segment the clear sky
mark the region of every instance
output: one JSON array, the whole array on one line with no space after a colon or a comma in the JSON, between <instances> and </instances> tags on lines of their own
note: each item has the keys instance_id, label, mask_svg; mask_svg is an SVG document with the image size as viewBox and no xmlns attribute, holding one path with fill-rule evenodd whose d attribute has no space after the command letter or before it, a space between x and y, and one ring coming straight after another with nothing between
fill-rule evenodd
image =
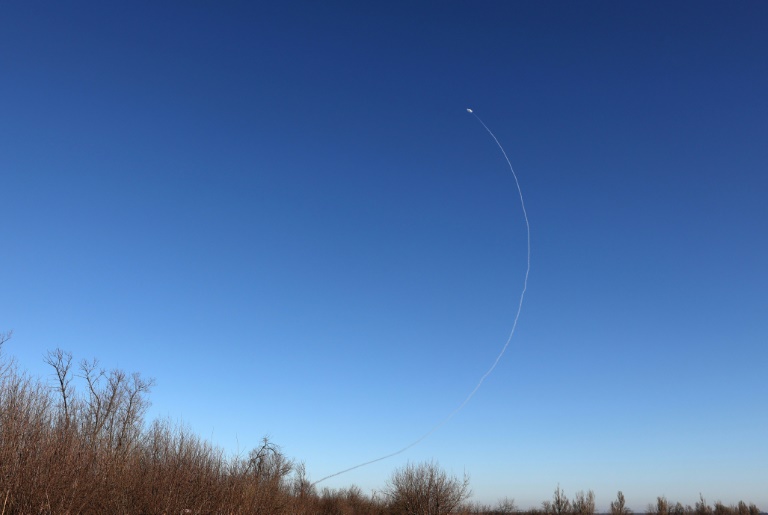
<instances>
[{"instance_id":1,"label":"clear sky","mask_svg":"<svg viewBox=\"0 0 768 515\"><path fill-rule=\"evenodd\" d=\"M150 416L177 420L232 452L245 452L267 434L291 457L304 461L313 480L394 451L420 437L460 404L491 364L509 335L525 272L525 226L513 179L495 143L465 108L474 108L504 145L519 177L531 223L532 269L519 326L506 355L468 406L430 438L402 454L318 485L381 488L395 467L432 458L453 473L469 472L477 501L514 497L523 508L550 498L558 482L568 495L592 488L602 509L623 489L630 507L640 511L658 495L692 504L701 492L710 501L751 501L768 510L768 140L768 2L2 2L0 6L0 329L16 331L6 350L33 374L50 379L41 357L54 347L157 379Z\"/></svg>"}]
</instances>

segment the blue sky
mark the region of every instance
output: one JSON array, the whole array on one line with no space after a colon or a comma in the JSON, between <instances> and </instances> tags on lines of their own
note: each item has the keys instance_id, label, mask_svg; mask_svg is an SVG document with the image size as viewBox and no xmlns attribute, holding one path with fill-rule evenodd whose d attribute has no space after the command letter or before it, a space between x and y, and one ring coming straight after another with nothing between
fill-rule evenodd
<instances>
[{"instance_id":1,"label":"blue sky","mask_svg":"<svg viewBox=\"0 0 768 515\"><path fill-rule=\"evenodd\" d=\"M447 2L278 2L3 2L0 11L0 188L3 193L0 328L16 332L6 350L33 374L48 378L42 355L55 346L157 379L150 416L177 420L232 452L245 452L267 434L316 479L400 449L425 433L461 403L496 357L510 331L525 271L525 227L513 179L493 141L465 109L472 107L503 144L520 179L531 223L532 269L518 328L508 352L466 408L427 440L400 455L326 481L319 486L381 488L395 467L432 458L453 473L469 472L477 501L514 497L523 508L547 500L558 483L568 494L592 488L602 509L623 489L629 505L639 512L658 495L692 504L701 492L710 501L748 500L767 510L768 222L768 95L767 2Z\"/></svg>"}]
</instances>

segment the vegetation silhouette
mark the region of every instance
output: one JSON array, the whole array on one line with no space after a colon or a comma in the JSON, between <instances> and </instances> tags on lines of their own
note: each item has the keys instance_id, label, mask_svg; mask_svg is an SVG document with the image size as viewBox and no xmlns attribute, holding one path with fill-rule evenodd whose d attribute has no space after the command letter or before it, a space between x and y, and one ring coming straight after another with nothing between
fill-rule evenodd
<instances>
[{"instance_id":1,"label":"vegetation silhouette","mask_svg":"<svg viewBox=\"0 0 768 515\"><path fill-rule=\"evenodd\" d=\"M59 349L49 352L43 359L54 371L52 385L20 371L16 361L3 355L3 345L12 337L10 332L0 334L0 514L78 514L103 513L196 514L226 513L276 515L442 515L446 514L595 515L594 492L579 492L570 500L558 484L551 501L544 501L539 509L519 510L513 499L502 499L494 506L470 502L469 476L459 478L446 473L435 461L408 465L394 471L383 490L367 495L357 487L318 490L311 482L302 463L287 458L278 446L266 438L250 452L232 456L183 427L165 420L145 421L153 380L116 369L106 371L94 360L74 363L71 353ZM733 507L717 502L710 507L702 496L694 507L669 502L660 496L655 504L649 505L645 515L759 515L758 507L741 501ZM611 515L631 515L620 491L611 505Z\"/></svg>"}]
</instances>

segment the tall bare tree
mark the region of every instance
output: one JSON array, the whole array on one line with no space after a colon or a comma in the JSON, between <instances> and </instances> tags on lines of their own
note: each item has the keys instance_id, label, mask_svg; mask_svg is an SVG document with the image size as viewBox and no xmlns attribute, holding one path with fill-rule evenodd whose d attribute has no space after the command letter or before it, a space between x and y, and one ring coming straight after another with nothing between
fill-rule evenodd
<instances>
[{"instance_id":1,"label":"tall bare tree","mask_svg":"<svg viewBox=\"0 0 768 515\"><path fill-rule=\"evenodd\" d=\"M61 401L63 419L65 428L69 428L70 416L70 405L73 394L73 389L71 385L72 379L72 375L70 371L72 363L72 354L59 348L53 351L49 351L44 359L45 363L51 366L54 370L57 382L56 389L59 393Z\"/></svg>"},{"instance_id":2,"label":"tall bare tree","mask_svg":"<svg viewBox=\"0 0 768 515\"><path fill-rule=\"evenodd\" d=\"M10 340L13 334L13 331L9 331L5 332L0 332L0 379L14 366L12 360L7 360L3 359L2 352L2 348L5 343Z\"/></svg>"},{"instance_id":3,"label":"tall bare tree","mask_svg":"<svg viewBox=\"0 0 768 515\"><path fill-rule=\"evenodd\" d=\"M616 501L612 501L610 504L610 511L611 515L632 515L632 510L626 507L624 495L622 491L618 491Z\"/></svg>"},{"instance_id":4,"label":"tall bare tree","mask_svg":"<svg viewBox=\"0 0 768 515\"><path fill-rule=\"evenodd\" d=\"M700 500L695 503L695 515L713 515L713 509L709 506L701 493L700 494Z\"/></svg>"},{"instance_id":5,"label":"tall bare tree","mask_svg":"<svg viewBox=\"0 0 768 515\"><path fill-rule=\"evenodd\" d=\"M646 515L669 515L669 503L665 496L658 496L657 499L656 505L652 504L648 504Z\"/></svg>"},{"instance_id":6,"label":"tall bare tree","mask_svg":"<svg viewBox=\"0 0 768 515\"><path fill-rule=\"evenodd\" d=\"M143 379L138 373L128 374L118 369L113 369L108 373L99 367L97 360L89 361L85 360L80 363L81 376L85 381L88 389L84 405L84 414L82 418L83 430L88 439L116 450L125 451L135 443L141 433L145 414L149 406L148 395L154 385L154 379Z\"/></svg>"},{"instance_id":7,"label":"tall bare tree","mask_svg":"<svg viewBox=\"0 0 768 515\"><path fill-rule=\"evenodd\" d=\"M252 493L256 502L252 509L252 513L259 515L268 515L285 511L290 493L290 485L288 481L288 477L293 469L293 462L286 457L278 446L270 441L267 437L264 437L260 445L249 452L246 464L246 475L250 477Z\"/></svg>"},{"instance_id":8,"label":"tall bare tree","mask_svg":"<svg viewBox=\"0 0 768 515\"><path fill-rule=\"evenodd\" d=\"M558 483L558 485L553 495L552 501L544 501L542 504L542 508L545 513L549 515L563 515L571 512L571 503L564 492Z\"/></svg>"}]
</instances>

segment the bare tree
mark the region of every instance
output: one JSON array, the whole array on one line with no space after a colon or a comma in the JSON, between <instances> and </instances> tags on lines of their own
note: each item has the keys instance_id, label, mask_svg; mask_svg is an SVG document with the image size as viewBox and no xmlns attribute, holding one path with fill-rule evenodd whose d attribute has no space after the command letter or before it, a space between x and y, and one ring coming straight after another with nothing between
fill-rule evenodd
<instances>
[{"instance_id":1,"label":"bare tree","mask_svg":"<svg viewBox=\"0 0 768 515\"><path fill-rule=\"evenodd\" d=\"M10 340L13 334L13 331L9 331L5 332L0 332L0 378L2 378L8 371L12 369L13 365L13 359L7 361L2 358L2 348L5 343Z\"/></svg>"},{"instance_id":2,"label":"bare tree","mask_svg":"<svg viewBox=\"0 0 768 515\"><path fill-rule=\"evenodd\" d=\"M442 515L450 513L472 495L469 486L469 478L465 473L462 479L449 475L434 462L425 462L417 465L409 464L402 468L395 471L387 483L385 493L389 500L391 507L395 513L406 515Z\"/></svg>"},{"instance_id":3,"label":"bare tree","mask_svg":"<svg viewBox=\"0 0 768 515\"><path fill-rule=\"evenodd\" d=\"M617 500L610 503L610 511L611 515L632 515L632 510L626 507L625 503L625 499L624 495L622 491L618 491L617 496Z\"/></svg>"},{"instance_id":4,"label":"bare tree","mask_svg":"<svg viewBox=\"0 0 768 515\"><path fill-rule=\"evenodd\" d=\"M116 444L117 447L126 449L137 441L143 429L144 417L150 405L147 397L155 383L153 379L145 379L141 378L140 374L135 372L131 376L130 380L124 384L124 403L119 407L118 416L118 429Z\"/></svg>"},{"instance_id":5,"label":"bare tree","mask_svg":"<svg viewBox=\"0 0 768 515\"><path fill-rule=\"evenodd\" d=\"M267 515L284 511L287 505L290 492L290 485L287 480L289 475L293 469L293 463L282 452L279 447L270 441L268 437L264 437L260 446L250 451L248 457L245 472L246 477L250 477L252 482L251 486L254 504L251 513Z\"/></svg>"},{"instance_id":6,"label":"bare tree","mask_svg":"<svg viewBox=\"0 0 768 515\"><path fill-rule=\"evenodd\" d=\"M558 483L558 485L553 495L553 501L544 501L542 504L542 508L545 513L549 515L563 515L571 512L571 503Z\"/></svg>"},{"instance_id":7,"label":"bare tree","mask_svg":"<svg viewBox=\"0 0 768 515\"><path fill-rule=\"evenodd\" d=\"M713 515L713 509L709 506L701 493L700 494L700 500L695 503L695 515Z\"/></svg>"},{"instance_id":8,"label":"bare tree","mask_svg":"<svg viewBox=\"0 0 768 515\"><path fill-rule=\"evenodd\" d=\"M646 511L646 515L669 515L669 504L665 496L657 497L657 502L655 506L649 503Z\"/></svg>"},{"instance_id":9,"label":"bare tree","mask_svg":"<svg viewBox=\"0 0 768 515\"><path fill-rule=\"evenodd\" d=\"M71 352L66 352L59 348L53 351L49 351L44 359L45 363L52 367L56 376L57 382L56 388L60 395L65 428L69 428L70 414L70 401L73 395L73 389L71 385L72 377L70 373L72 362L72 356Z\"/></svg>"},{"instance_id":10,"label":"bare tree","mask_svg":"<svg viewBox=\"0 0 768 515\"><path fill-rule=\"evenodd\" d=\"M84 407L85 412L82 419L84 433L91 442L100 442L115 450L120 449L124 451L136 442L143 428L144 416L149 406L148 395L154 385L154 379L143 379L137 372L130 375L119 369L113 369L108 373L98 366L98 360L84 361L80 363L81 376L85 381L88 389Z\"/></svg>"},{"instance_id":11,"label":"bare tree","mask_svg":"<svg viewBox=\"0 0 768 515\"><path fill-rule=\"evenodd\" d=\"M589 490L586 495L581 491L577 492L573 501L571 512L576 515L594 515L595 511L595 506L594 491Z\"/></svg>"},{"instance_id":12,"label":"bare tree","mask_svg":"<svg viewBox=\"0 0 768 515\"><path fill-rule=\"evenodd\" d=\"M258 481L266 483L278 482L283 481L293 468L291 461L286 458L282 453L279 447L270 441L268 437L264 437L260 446L254 449L249 453L248 460L248 472L254 475Z\"/></svg>"}]
</instances>

